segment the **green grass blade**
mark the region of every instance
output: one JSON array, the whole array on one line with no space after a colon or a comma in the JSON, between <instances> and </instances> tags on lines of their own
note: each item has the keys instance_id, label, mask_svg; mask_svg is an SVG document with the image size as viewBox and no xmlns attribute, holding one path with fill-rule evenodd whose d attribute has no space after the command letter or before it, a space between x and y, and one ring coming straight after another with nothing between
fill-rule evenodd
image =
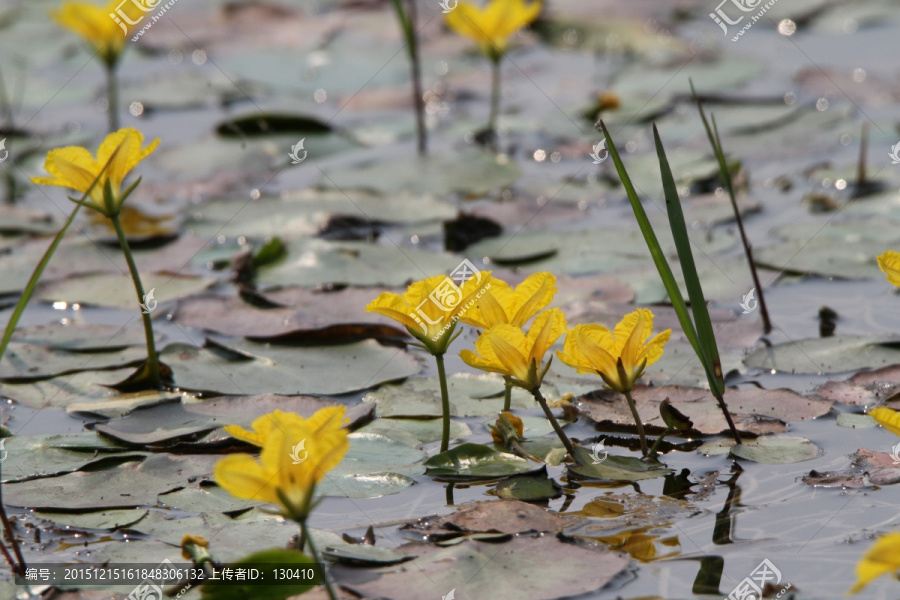
<instances>
[{"instance_id":1,"label":"green grass blade","mask_svg":"<svg viewBox=\"0 0 900 600\"><path fill-rule=\"evenodd\" d=\"M700 357L704 364L711 387L720 394L724 393L724 382L719 354L714 333L694 260L682 209L675 182L657 129L654 124L653 129L655 143L661 171L662 181L671 231L676 247L691 305L691 310L702 353Z\"/></svg>"},{"instance_id":2,"label":"green grass blade","mask_svg":"<svg viewBox=\"0 0 900 600\"><path fill-rule=\"evenodd\" d=\"M62 227L57 233L50 245L43 255L32 273L22 294L7 323L0 346L0 361L4 355L12 336L44 270L67 232L77 214L118 152L120 146L115 149L106 163L89 188L77 202L75 207Z\"/></svg>"},{"instance_id":3,"label":"green grass blade","mask_svg":"<svg viewBox=\"0 0 900 600\"><path fill-rule=\"evenodd\" d=\"M675 311L685 335L697 355L704 361L696 330L681 292L647 216L641 204L609 133L602 119L599 124L607 142L607 147L630 202L642 233L667 293Z\"/></svg>"}]
</instances>

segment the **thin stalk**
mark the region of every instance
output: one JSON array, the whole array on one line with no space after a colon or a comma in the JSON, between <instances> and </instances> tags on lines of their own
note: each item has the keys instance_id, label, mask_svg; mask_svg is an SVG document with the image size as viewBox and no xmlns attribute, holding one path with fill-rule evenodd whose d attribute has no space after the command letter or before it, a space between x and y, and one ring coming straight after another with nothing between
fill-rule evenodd
<instances>
[{"instance_id":1,"label":"thin stalk","mask_svg":"<svg viewBox=\"0 0 900 600\"><path fill-rule=\"evenodd\" d=\"M115 65L110 65L106 67L107 87L108 111L108 124L110 133L117 131L119 129L118 110L118 102L119 98L116 71Z\"/></svg>"},{"instance_id":2,"label":"thin stalk","mask_svg":"<svg viewBox=\"0 0 900 600\"><path fill-rule=\"evenodd\" d=\"M425 126L424 109L424 102L421 79L421 63L419 54L418 41L416 34L417 14L416 0L408 0L408 10L404 11L401 0L392 0L406 42L407 50L410 59L414 106L416 118L417 147L419 156L425 156L427 152L427 131Z\"/></svg>"},{"instance_id":3,"label":"thin stalk","mask_svg":"<svg viewBox=\"0 0 900 600\"><path fill-rule=\"evenodd\" d=\"M490 110L488 124L488 129L491 135L495 150L497 143L497 122L499 115L500 107L501 74L500 61L499 57L491 61L492 76L491 81L491 89Z\"/></svg>"},{"instance_id":4,"label":"thin stalk","mask_svg":"<svg viewBox=\"0 0 900 600\"><path fill-rule=\"evenodd\" d=\"M551 411L545 399L538 388L531 391L535 399L539 404L550 422L554 430L562 442L570 456L574 459L575 457L575 447L563 431L561 427Z\"/></svg>"},{"instance_id":5,"label":"thin stalk","mask_svg":"<svg viewBox=\"0 0 900 600\"><path fill-rule=\"evenodd\" d=\"M630 391L626 391L624 394L638 430L640 441L642 455L646 457L648 453L648 449L644 430L642 422L636 407L636 405Z\"/></svg>"},{"instance_id":6,"label":"thin stalk","mask_svg":"<svg viewBox=\"0 0 900 600\"><path fill-rule=\"evenodd\" d=\"M453 492L455 484L451 482L447 484L445 495L447 506L454 506L454 496Z\"/></svg>"},{"instance_id":7,"label":"thin stalk","mask_svg":"<svg viewBox=\"0 0 900 600\"><path fill-rule=\"evenodd\" d=\"M738 431L728 410L723 397L721 394L714 394L721 409L725 417L734 440L736 444L741 444L742 442Z\"/></svg>"},{"instance_id":8,"label":"thin stalk","mask_svg":"<svg viewBox=\"0 0 900 600\"><path fill-rule=\"evenodd\" d=\"M445 452L449 449L450 427L450 409L448 388L444 363L443 354L434 354L437 365L441 393L442 413L442 434L440 452Z\"/></svg>"},{"instance_id":9,"label":"thin stalk","mask_svg":"<svg viewBox=\"0 0 900 600\"><path fill-rule=\"evenodd\" d=\"M329 574L323 563L320 559L312 537L307 530L306 522L301 522L301 533L305 536L307 545L309 546L312 557L315 562L320 565L324 584L331 600L337 600L337 597L331 583Z\"/></svg>"},{"instance_id":10,"label":"thin stalk","mask_svg":"<svg viewBox=\"0 0 900 600\"><path fill-rule=\"evenodd\" d=\"M665 430L654 443L651 447L649 451L649 456L656 460L658 447L660 446L665 437L671 433L675 429L669 426Z\"/></svg>"},{"instance_id":11,"label":"thin stalk","mask_svg":"<svg viewBox=\"0 0 900 600\"><path fill-rule=\"evenodd\" d=\"M143 304L145 300L145 295L139 272L135 263L118 214L114 214L111 218L122 250L128 265L135 288L139 304ZM157 388L161 387L160 370L150 315L145 309L141 311L143 321L148 357L148 364L150 383Z\"/></svg>"},{"instance_id":12,"label":"thin stalk","mask_svg":"<svg viewBox=\"0 0 900 600\"><path fill-rule=\"evenodd\" d=\"M25 576L26 564L16 537L6 513L2 500L2 485L0 485L0 520L7 535L11 546L18 562L13 561L12 557L4 544L0 540L0 546L14 573Z\"/></svg>"},{"instance_id":13,"label":"thin stalk","mask_svg":"<svg viewBox=\"0 0 900 600\"><path fill-rule=\"evenodd\" d=\"M504 376L505 385L504 398L504 404L503 411L506 412L510 411L511 407L511 402L512 384L510 376Z\"/></svg>"}]
</instances>

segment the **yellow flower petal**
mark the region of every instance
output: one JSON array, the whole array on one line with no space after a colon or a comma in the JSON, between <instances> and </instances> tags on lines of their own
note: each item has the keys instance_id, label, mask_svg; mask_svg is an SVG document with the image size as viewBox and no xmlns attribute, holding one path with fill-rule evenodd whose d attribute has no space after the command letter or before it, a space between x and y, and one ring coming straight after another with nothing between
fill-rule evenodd
<instances>
[{"instance_id":1,"label":"yellow flower petal","mask_svg":"<svg viewBox=\"0 0 900 600\"><path fill-rule=\"evenodd\" d=\"M514 293L515 313L509 316L509 323L522 328L532 317L547 306L552 300L557 290L555 283L555 278L550 272L541 272L532 274L516 287Z\"/></svg>"},{"instance_id":2,"label":"yellow flower petal","mask_svg":"<svg viewBox=\"0 0 900 600\"><path fill-rule=\"evenodd\" d=\"M599 374L609 386L623 393L632 389L635 380L642 375L644 366L654 363L662 356L664 344L668 341L671 335L671 330L667 330L646 341L652 332L653 315L649 309L639 309L626 315L616 326L612 334L604 327L597 325L579 325L568 332L563 352L557 353L562 361L582 373L593 370ZM616 363L621 359L628 380L622 382Z\"/></svg>"},{"instance_id":3,"label":"yellow flower petal","mask_svg":"<svg viewBox=\"0 0 900 600\"><path fill-rule=\"evenodd\" d=\"M877 257L879 268L887 275L886 280L895 286L900 287L900 253L888 250Z\"/></svg>"},{"instance_id":4,"label":"yellow flower petal","mask_svg":"<svg viewBox=\"0 0 900 600\"><path fill-rule=\"evenodd\" d=\"M452 30L476 42L484 54L496 60L505 52L508 38L520 28L534 21L539 15L541 8L541 1L534 1L527 5L521 0L490 0L484 10L468 2L459 2L455 10L445 15L445 21Z\"/></svg>"},{"instance_id":5,"label":"yellow flower petal","mask_svg":"<svg viewBox=\"0 0 900 600\"><path fill-rule=\"evenodd\" d=\"M557 307L538 314L527 335L530 348L529 363L533 360L540 363L547 351L565 331L567 326L564 314Z\"/></svg>"},{"instance_id":6,"label":"yellow flower petal","mask_svg":"<svg viewBox=\"0 0 900 600\"><path fill-rule=\"evenodd\" d=\"M861 590L873 580L882 575L890 573L896 573L900 568L900 533L894 532L880 537L875 543L864 555L856 566L857 582L848 593L855 593Z\"/></svg>"},{"instance_id":7,"label":"yellow flower petal","mask_svg":"<svg viewBox=\"0 0 900 600\"><path fill-rule=\"evenodd\" d=\"M65 187L84 194L99 175L99 179L90 194L92 207L106 214L107 210L104 201L104 189L108 180L112 188L115 210L120 210L123 199L122 183L130 171L142 160L155 150L160 140L155 140L142 150L143 136L137 129L127 128L109 134L102 142L98 151L98 159L93 158L86 148L72 146L49 151L46 157L44 168L52 177L36 177L31 180L37 184ZM112 152L116 152L111 162Z\"/></svg>"},{"instance_id":8,"label":"yellow flower petal","mask_svg":"<svg viewBox=\"0 0 900 600\"><path fill-rule=\"evenodd\" d=\"M239 498L260 500L271 503L278 504L279 500L272 483L276 473L268 473L250 454L233 454L222 459L216 463L214 470L214 478L219 485L233 495Z\"/></svg>"},{"instance_id":9,"label":"yellow flower petal","mask_svg":"<svg viewBox=\"0 0 900 600\"><path fill-rule=\"evenodd\" d=\"M873 409L867 414L886 429L899 436L900 436L900 412L884 407L878 407Z\"/></svg>"}]
</instances>

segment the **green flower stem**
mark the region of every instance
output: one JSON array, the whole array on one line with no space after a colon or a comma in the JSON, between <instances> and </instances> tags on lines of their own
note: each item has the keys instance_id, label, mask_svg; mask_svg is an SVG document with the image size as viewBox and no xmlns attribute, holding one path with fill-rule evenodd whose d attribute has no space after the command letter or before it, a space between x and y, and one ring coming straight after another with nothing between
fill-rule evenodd
<instances>
[{"instance_id":1,"label":"green flower stem","mask_svg":"<svg viewBox=\"0 0 900 600\"><path fill-rule=\"evenodd\" d=\"M108 109L108 120L109 132L112 133L119 129L118 110L118 102L119 98L117 78L115 65L108 65L106 69Z\"/></svg>"},{"instance_id":2,"label":"green flower stem","mask_svg":"<svg viewBox=\"0 0 900 600\"><path fill-rule=\"evenodd\" d=\"M666 429L653 444L649 451L649 456L656 460L658 447L660 446L664 438L672 432L675 429L669 426Z\"/></svg>"},{"instance_id":3,"label":"green flower stem","mask_svg":"<svg viewBox=\"0 0 900 600\"><path fill-rule=\"evenodd\" d=\"M437 365L441 393L442 413L442 434L440 452L445 452L449 449L450 427L450 411L449 396L444 362L443 353L434 355Z\"/></svg>"},{"instance_id":4,"label":"green flower stem","mask_svg":"<svg viewBox=\"0 0 900 600\"><path fill-rule=\"evenodd\" d=\"M139 304L143 304L145 300L145 295L139 272L135 263L123 229L118 213L110 217L116 231L120 245L128 265L135 288ZM161 387L160 370L150 315L147 311L142 310L142 314L148 357L147 365L149 372L150 383L157 388Z\"/></svg>"},{"instance_id":5,"label":"green flower stem","mask_svg":"<svg viewBox=\"0 0 900 600\"><path fill-rule=\"evenodd\" d=\"M549 408L545 399L538 388L531 391L535 399L539 404L550 422L554 430L573 459L575 458L575 447L563 431L561 427Z\"/></svg>"},{"instance_id":6,"label":"green flower stem","mask_svg":"<svg viewBox=\"0 0 900 600\"><path fill-rule=\"evenodd\" d=\"M504 404L503 411L511 411L511 400L512 384L510 376L504 376L505 385L504 400Z\"/></svg>"},{"instance_id":7,"label":"green flower stem","mask_svg":"<svg viewBox=\"0 0 900 600\"><path fill-rule=\"evenodd\" d=\"M322 578L330 599L333 600L337 600L337 597L333 588L328 572L320 558L314 543L313 537L309 532L305 521L300 521L301 531L301 536L304 537L312 555L313 560L321 566L322 572Z\"/></svg>"},{"instance_id":8,"label":"green flower stem","mask_svg":"<svg viewBox=\"0 0 900 600\"><path fill-rule=\"evenodd\" d=\"M499 116L500 106L501 78L500 56L493 59L491 64L492 72L492 82L491 89L490 110L488 124L488 128L491 133L495 148L497 139L497 121Z\"/></svg>"},{"instance_id":9,"label":"green flower stem","mask_svg":"<svg viewBox=\"0 0 900 600\"><path fill-rule=\"evenodd\" d=\"M421 63L419 55L418 39L416 35L417 11L416 0L408 0L408 11L404 10L401 0L392 0L406 43L407 51L410 59L414 104L416 115L416 126L418 154L424 157L427 153L427 131L425 125L424 108L425 110L421 79Z\"/></svg>"},{"instance_id":10,"label":"green flower stem","mask_svg":"<svg viewBox=\"0 0 900 600\"><path fill-rule=\"evenodd\" d=\"M455 484L451 482L452 483L448 483L445 492L447 506L454 506L454 496L453 492L454 490Z\"/></svg>"},{"instance_id":11,"label":"green flower stem","mask_svg":"<svg viewBox=\"0 0 900 600\"><path fill-rule=\"evenodd\" d=\"M639 435L642 454L645 458L648 454L648 449L643 425L630 390L624 392L628 405L636 425Z\"/></svg>"}]
</instances>

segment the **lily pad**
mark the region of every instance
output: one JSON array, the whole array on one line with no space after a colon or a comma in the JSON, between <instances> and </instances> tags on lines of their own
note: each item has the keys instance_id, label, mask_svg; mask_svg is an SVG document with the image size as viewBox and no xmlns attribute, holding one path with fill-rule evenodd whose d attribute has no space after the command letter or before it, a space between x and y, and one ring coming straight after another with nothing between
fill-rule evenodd
<instances>
[{"instance_id":1,"label":"lily pad","mask_svg":"<svg viewBox=\"0 0 900 600\"><path fill-rule=\"evenodd\" d=\"M168 345L161 353L161 361L177 366L175 377L177 385L182 389L213 391L225 394L247 395L271 393L286 394L340 394L375 386L386 381L402 379L418 372L420 367L412 356L400 350L383 347L372 339L352 344L311 348L303 347L279 347L240 341L233 342L227 346L211 345L203 349L181 344Z\"/></svg>"},{"instance_id":2,"label":"lily pad","mask_svg":"<svg viewBox=\"0 0 900 600\"><path fill-rule=\"evenodd\" d=\"M340 464L327 473L317 488L317 492L323 495L356 498L371 498L398 493L415 482L413 478L424 473L425 469L421 461L426 457L423 452L396 441L375 433L358 432L349 435L350 447Z\"/></svg>"},{"instance_id":3,"label":"lily pad","mask_svg":"<svg viewBox=\"0 0 900 600\"><path fill-rule=\"evenodd\" d=\"M199 513L235 512L263 504L262 502L237 498L211 481L204 480L195 485L189 485L175 491L161 495L157 498L161 505L179 511Z\"/></svg>"},{"instance_id":4,"label":"lily pad","mask_svg":"<svg viewBox=\"0 0 900 600\"><path fill-rule=\"evenodd\" d=\"M837 419L838 426L853 429L867 429L875 427L877 424L869 415L850 413L839 413Z\"/></svg>"},{"instance_id":5,"label":"lily pad","mask_svg":"<svg viewBox=\"0 0 900 600\"><path fill-rule=\"evenodd\" d=\"M546 467L541 472L514 476L499 482L494 489L499 498L514 499L529 502L541 502L560 497L562 493L562 488L555 480L547 476Z\"/></svg>"},{"instance_id":6,"label":"lily pad","mask_svg":"<svg viewBox=\"0 0 900 600\"><path fill-rule=\"evenodd\" d=\"M576 464L567 466L568 476L573 479L581 479L607 481L637 481L661 477L674 472L660 464L647 461L634 457L609 455L601 462L595 464L591 453L587 448L575 447L575 455Z\"/></svg>"},{"instance_id":7,"label":"lily pad","mask_svg":"<svg viewBox=\"0 0 900 600\"><path fill-rule=\"evenodd\" d=\"M13 436L2 440L4 457L2 473L2 484L56 476L77 471L91 465L98 465L112 458L119 462L143 460L146 454L128 450L91 432L73 434L27 435Z\"/></svg>"},{"instance_id":8,"label":"lily pad","mask_svg":"<svg viewBox=\"0 0 900 600\"><path fill-rule=\"evenodd\" d=\"M884 403L890 406L900 399L900 366L890 366L879 369L862 371L844 381L829 381L815 389L817 394L827 399L850 405L862 405L867 406Z\"/></svg>"},{"instance_id":9,"label":"lily pad","mask_svg":"<svg viewBox=\"0 0 900 600\"><path fill-rule=\"evenodd\" d=\"M64 301L90 305L126 308L138 308L130 277L124 272L119 275L109 274L90 274L42 284L34 296L38 299L49 301ZM145 290L154 291L154 299L160 303L192 295L203 291L214 283L213 279L186 275L158 273L142 273L141 277Z\"/></svg>"},{"instance_id":10,"label":"lily pad","mask_svg":"<svg viewBox=\"0 0 900 600\"><path fill-rule=\"evenodd\" d=\"M363 287L400 286L414 280L422 279L424 275L432 275L450 272L460 261L459 257L444 253L429 252L416 248L404 248L400 253L395 245L379 245L361 242L334 242L318 239L298 239L288 245L288 256L277 264L260 268L256 280L260 285L298 285L310 287L320 287L329 284L345 284Z\"/></svg>"},{"instance_id":11,"label":"lily pad","mask_svg":"<svg viewBox=\"0 0 900 600\"><path fill-rule=\"evenodd\" d=\"M373 433L382 435L393 440L399 441L409 446L416 447L441 440L442 434L442 419L419 419L379 418L358 430L362 433ZM456 421L450 421L450 439L465 438L473 433L467 424Z\"/></svg>"},{"instance_id":12,"label":"lily pad","mask_svg":"<svg viewBox=\"0 0 900 600\"><path fill-rule=\"evenodd\" d=\"M739 430L759 435L769 433L779 433L786 430L786 422L811 419L825 415L831 410L831 403L814 395L804 396L787 389L772 390L758 389L734 390L729 388L724 395L725 401ZM717 434L728 430L727 423L716 400L708 390L683 386L666 386L654 387L638 385L634 388L633 395L644 424L653 431L662 431L666 427L659 413L659 404L668 397L673 405L693 420L693 430L705 434ZM599 390L579 399L578 410L599 423L609 422L623 426L633 425L633 418L623 396L611 390Z\"/></svg>"},{"instance_id":13,"label":"lily pad","mask_svg":"<svg viewBox=\"0 0 900 600\"><path fill-rule=\"evenodd\" d=\"M486 152L466 152L443 156L432 156L417 159L401 158L347 168L326 170L319 182L320 187L327 188L372 190L387 195L401 191L430 194L439 196L455 192L474 195L486 194L513 184L519 177L519 167L512 161L501 161L493 154Z\"/></svg>"},{"instance_id":14,"label":"lily pad","mask_svg":"<svg viewBox=\"0 0 900 600\"><path fill-rule=\"evenodd\" d=\"M145 517L149 511L145 509L123 509L121 510L111 510L78 514L68 513L55 513L38 511L34 513L36 517L76 529L99 529L114 530L133 525Z\"/></svg>"},{"instance_id":15,"label":"lily pad","mask_svg":"<svg viewBox=\"0 0 900 600\"><path fill-rule=\"evenodd\" d=\"M819 456L821 451L816 445L806 438L781 436L771 436L743 442L742 444L734 444L733 440L718 440L715 446L719 449L701 447L697 452L711 454L719 454L725 449L733 455L748 460L764 464L790 464L813 459Z\"/></svg>"},{"instance_id":16,"label":"lily pad","mask_svg":"<svg viewBox=\"0 0 900 600\"><path fill-rule=\"evenodd\" d=\"M307 581L298 580L289 582L261 583L256 581L244 583L237 581L208 581L202 585L201 592L203 600L242 600L251 597L261 600L281 600L307 592L315 588L319 582L317 569L315 578ZM252 554L238 561L233 562L229 566L236 568L270 564L274 567L290 569L302 569L316 566L315 561L301 552L294 550L271 549Z\"/></svg>"},{"instance_id":17,"label":"lily pad","mask_svg":"<svg viewBox=\"0 0 900 600\"><path fill-rule=\"evenodd\" d=\"M446 533L492 533L519 534L531 531L536 532L557 532L563 530L572 524L574 520L561 517L553 512L531 504L512 499L497 501L479 502L459 508L456 512L435 520L424 520L407 525L406 528L427 534Z\"/></svg>"},{"instance_id":18,"label":"lily pad","mask_svg":"<svg viewBox=\"0 0 900 600\"><path fill-rule=\"evenodd\" d=\"M338 567L333 572L338 584L363 597L391 598L395 600L420 600L424 597L438 598L452 590L461 598L476 598L488 587L494 600L520 600L523 590L528 590L528 600L550 600L562 597L574 597L602 588L628 566L628 559L599 549L599 547L546 535L538 537L516 537L504 543L481 541L468 539L451 546L441 547L423 544L401 545L400 550L417 554L415 561L379 570L377 577L365 569Z\"/></svg>"},{"instance_id":19,"label":"lily pad","mask_svg":"<svg viewBox=\"0 0 900 600\"><path fill-rule=\"evenodd\" d=\"M398 385L386 385L364 396L363 402L376 402L376 411L379 417L440 417L442 414L439 383L437 377L412 378ZM460 417L497 415L503 407L502 393L504 389L504 383L502 377L484 374L456 373L447 379L450 404L450 415ZM513 387L511 407L515 409L532 408L535 404L532 395L519 388Z\"/></svg>"},{"instance_id":20,"label":"lily pad","mask_svg":"<svg viewBox=\"0 0 900 600\"><path fill-rule=\"evenodd\" d=\"M378 547L364 544L352 545L348 544L335 548L327 547L322 550L323 556L343 564L366 567L373 567L397 564L414 559L415 555L407 555L390 548Z\"/></svg>"},{"instance_id":21,"label":"lily pad","mask_svg":"<svg viewBox=\"0 0 900 600\"><path fill-rule=\"evenodd\" d=\"M388 319L364 312L365 305L373 299L373 293L368 290L347 290L333 293L316 293L309 291L309 303L300 310L285 308L257 308L237 297L196 297L179 302L173 318L180 325L236 336L247 337L257 341L270 341L306 343L328 343L357 340L367 338L404 338L409 336L405 330L389 324Z\"/></svg>"},{"instance_id":22,"label":"lily pad","mask_svg":"<svg viewBox=\"0 0 900 600\"><path fill-rule=\"evenodd\" d=\"M746 357L745 362L748 367L777 370L794 373L837 373L894 364L900 362L900 340L894 337L878 336L857 337L853 336L835 336L823 338L799 340L783 343L767 348L760 348Z\"/></svg>"},{"instance_id":23,"label":"lily pad","mask_svg":"<svg viewBox=\"0 0 900 600\"><path fill-rule=\"evenodd\" d=\"M188 479L209 476L217 457L190 455L179 456L160 454L151 456L143 461L126 463L112 468L99 471L69 473L58 477L7 484L4 490L4 500L8 505L47 510L65 510L75 512L86 512L109 508L133 508L141 506L154 506L157 502L157 495L187 485Z\"/></svg>"},{"instance_id":24,"label":"lily pad","mask_svg":"<svg viewBox=\"0 0 900 600\"><path fill-rule=\"evenodd\" d=\"M445 452L430 457L425 463L427 475L446 481L469 481L490 480L527 472L534 470L533 465L527 460L512 454L498 451L485 445L469 443L464 443Z\"/></svg>"}]
</instances>

